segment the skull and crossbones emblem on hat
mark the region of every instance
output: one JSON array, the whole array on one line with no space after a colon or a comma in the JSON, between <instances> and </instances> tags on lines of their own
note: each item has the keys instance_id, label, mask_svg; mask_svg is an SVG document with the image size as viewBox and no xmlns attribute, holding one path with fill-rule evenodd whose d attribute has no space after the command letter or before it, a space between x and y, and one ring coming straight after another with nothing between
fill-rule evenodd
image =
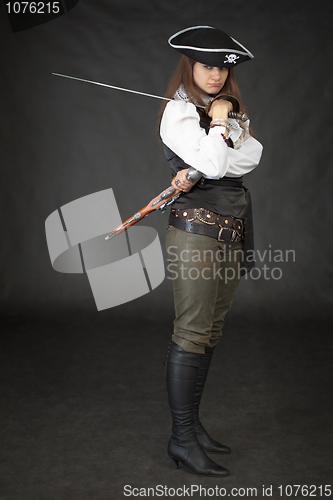
<instances>
[{"instance_id":1,"label":"skull and crossbones emblem on hat","mask_svg":"<svg viewBox=\"0 0 333 500\"><path fill-rule=\"evenodd\" d=\"M240 57L235 54L231 54L227 55L227 54L225 55L226 59L224 62L225 63L232 63L236 64L236 60Z\"/></svg>"}]
</instances>

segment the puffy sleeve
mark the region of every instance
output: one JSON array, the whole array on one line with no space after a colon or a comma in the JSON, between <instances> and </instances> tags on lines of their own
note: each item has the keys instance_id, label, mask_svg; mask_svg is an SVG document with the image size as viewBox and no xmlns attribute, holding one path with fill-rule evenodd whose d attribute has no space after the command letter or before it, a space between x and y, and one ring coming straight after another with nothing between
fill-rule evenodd
<instances>
[{"instance_id":1,"label":"puffy sleeve","mask_svg":"<svg viewBox=\"0 0 333 500\"><path fill-rule=\"evenodd\" d=\"M204 129L200 127L200 119L195 107L192 103L181 101L170 101L167 105L163 114L160 127L160 133L163 143L167 146L185 162L203 173L206 177L219 178L226 176L235 177L241 176L253 170L259 163L262 152L262 145L255 139L248 134L246 140L236 149L228 147L221 135L221 127L212 127L207 135Z\"/></svg>"}]
</instances>

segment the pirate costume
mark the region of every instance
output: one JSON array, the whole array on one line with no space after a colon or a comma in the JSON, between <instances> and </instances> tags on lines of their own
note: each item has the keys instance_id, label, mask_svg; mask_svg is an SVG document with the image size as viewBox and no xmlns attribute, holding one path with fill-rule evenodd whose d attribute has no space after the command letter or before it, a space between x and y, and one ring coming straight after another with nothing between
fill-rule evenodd
<instances>
[{"instance_id":1,"label":"pirate costume","mask_svg":"<svg viewBox=\"0 0 333 500\"><path fill-rule=\"evenodd\" d=\"M232 304L241 275L253 265L246 257L248 251L253 249L252 217L250 196L243 184L243 176L253 170L260 161L263 146L249 133L249 120L241 124L236 120L229 118L228 123L211 124L210 119L186 93L182 85L165 108L160 125L160 133L165 153L173 175L192 166L204 175L187 193L183 193L172 207L166 239L171 277L173 281L175 309L174 331L166 363L166 379L168 398L173 424L167 453L177 463L182 462L192 473L205 476L222 477L229 475L229 471L212 461L205 453L230 453L230 449L211 438L199 420L199 405L214 350L221 337L224 319ZM179 52L196 61L212 67L229 68L253 58L252 54L238 42L221 31L207 26L198 26L183 30L170 37L169 44ZM206 102L214 98L206 95ZM221 130L229 133L221 134Z\"/></svg>"}]
</instances>

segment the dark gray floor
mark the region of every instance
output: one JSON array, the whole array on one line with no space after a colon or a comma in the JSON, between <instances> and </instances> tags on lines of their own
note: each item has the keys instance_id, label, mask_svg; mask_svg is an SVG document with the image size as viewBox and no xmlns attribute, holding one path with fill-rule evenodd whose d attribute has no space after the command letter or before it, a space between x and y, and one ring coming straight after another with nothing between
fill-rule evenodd
<instances>
[{"instance_id":1,"label":"dark gray floor","mask_svg":"<svg viewBox=\"0 0 333 500\"><path fill-rule=\"evenodd\" d=\"M232 488L257 488L257 497L262 497L262 487L274 486L272 498L289 498L287 494L280 495L279 485L316 485L315 495L327 498L318 487L332 483L332 329L325 323L320 325L303 320L276 322L254 320L249 314L241 319L232 314L226 326L224 338L215 354L203 399L202 420L213 436L233 448L230 456L211 456L232 472L229 478L219 480L194 476L183 467L178 471L165 453L170 430L169 410L164 401L163 357L168 343L173 311L156 313L144 318L138 306L131 304L102 313L69 311L39 315L8 315L3 322L5 329L1 337L2 404L1 487L0 500L106 500L124 498L124 485L141 488L141 496L153 496L151 488L161 485L172 489L185 487L224 488L229 496ZM237 498L251 498L251 491L242 490ZM201 498L198 493L194 493L191 498Z\"/></svg>"}]
</instances>

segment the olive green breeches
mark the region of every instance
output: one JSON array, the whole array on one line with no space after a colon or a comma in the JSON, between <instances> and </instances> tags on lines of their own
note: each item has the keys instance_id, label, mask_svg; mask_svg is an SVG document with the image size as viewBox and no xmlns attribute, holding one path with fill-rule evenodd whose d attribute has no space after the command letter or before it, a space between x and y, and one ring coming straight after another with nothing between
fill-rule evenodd
<instances>
[{"instance_id":1,"label":"olive green breeches","mask_svg":"<svg viewBox=\"0 0 333 500\"><path fill-rule=\"evenodd\" d=\"M216 346L222 335L222 329L226 315L232 305L240 279L240 271L243 255L243 241L232 243L219 241L210 237L192 234L169 226L166 237L166 246L169 258L168 271L168 277L173 283L175 312L174 329L172 340L186 351L196 353L204 353L206 346L212 347Z\"/></svg>"}]
</instances>

